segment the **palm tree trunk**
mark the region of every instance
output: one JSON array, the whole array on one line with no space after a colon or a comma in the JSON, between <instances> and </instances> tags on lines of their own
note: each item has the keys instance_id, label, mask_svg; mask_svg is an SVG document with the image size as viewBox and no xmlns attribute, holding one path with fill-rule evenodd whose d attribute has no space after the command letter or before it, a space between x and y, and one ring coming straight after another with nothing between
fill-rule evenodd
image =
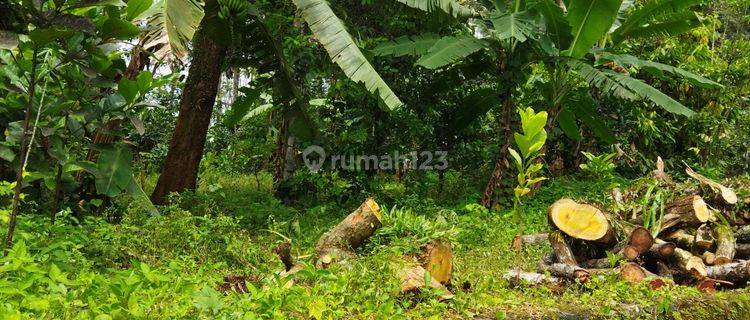
<instances>
[{"instance_id":1,"label":"palm tree trunk","mask_svg":"<svg viewBox=\"0 0 750 320\"><path fill-rule=\"evenodd\" d=\"M206 138L217 93L223 60L226 50L225 46L212 39L204 30L205 19L200 28L195 34L193 58L180 103L180 111L165 162L155 189L151 197L153 204L164 204L167 197L171 192L180 192L190 189L195 189L199 166L203 154Z\"/></svg>"}]
</instances>

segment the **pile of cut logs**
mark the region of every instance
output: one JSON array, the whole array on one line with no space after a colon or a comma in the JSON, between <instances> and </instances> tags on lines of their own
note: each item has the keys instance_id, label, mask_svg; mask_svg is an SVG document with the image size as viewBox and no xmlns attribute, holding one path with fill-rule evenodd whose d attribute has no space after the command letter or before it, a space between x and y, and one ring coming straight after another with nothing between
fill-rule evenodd
<instances>
[{"instance_id":1,"label":"pile of cut logs","mask_svg":"<svg viewBox=\"0 0 750 320\"><path fill-rule=\"evenodd\" d=\"M688 167L686 172L700 186L679 191L672 199L663 202L663 210L657 210L660 219L651 221L649 229L643 227L643 212L634 211L628 212L607 213L597 206L568 199L560 199L548 208L548 220L552 231L548 233L516 236L512 244L516 248L529 244L549 243L553 251L544 256L536 272L510 271L504 277L513 285L543 285L559 287L569 282L587 283L595 275L615 275L626 282L637 283L647 281L654 288L668 284L693 285L705 292L712 292L719 286L732 288L746 285L750 277L750 218L747 212L740 209L748 200L740 201L732 189L695 172ZM661 188L679 188L659 169L653 173ZM623 201L621 193L617 190L612 197L615 203Z\"/></svg>"}]
</instances>

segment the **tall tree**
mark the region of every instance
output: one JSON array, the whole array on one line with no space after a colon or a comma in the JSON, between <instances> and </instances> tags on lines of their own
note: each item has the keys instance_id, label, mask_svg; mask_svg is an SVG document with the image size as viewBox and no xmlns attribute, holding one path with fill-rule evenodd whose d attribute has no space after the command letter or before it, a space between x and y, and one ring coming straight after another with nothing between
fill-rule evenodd
<instances>
[{"instance_id":1,"label":"tall tree","mask_svg":"<svg viewBox=\"0 0 750 320\"><path fill-rule=\"evenodd\" d=\"M194 35L192 58L180 103L180 110L163 169L151 198L152 202L156 204L163 204L170 193L195 188L198 171L215 102L225 54L227 50L226 46L213 37L209 31L210 24L216 22L216 19L210 19L218 13L218 4L214 1L208 1L206 5L206 16L202 21Z\"/></svg>"}]
</instances>

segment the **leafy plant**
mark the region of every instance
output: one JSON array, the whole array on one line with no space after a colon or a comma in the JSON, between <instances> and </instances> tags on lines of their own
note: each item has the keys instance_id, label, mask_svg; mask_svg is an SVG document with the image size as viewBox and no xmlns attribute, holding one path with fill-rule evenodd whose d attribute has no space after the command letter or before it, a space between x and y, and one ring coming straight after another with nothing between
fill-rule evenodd
<instances>
[{"instance_id":1,"label":"leafy plant","mask_svg":"<svg viewBox=\"0 0 750 320\"><path fill-rule=\"evenodd\" d=\"M547 178L541 175L543 164L537 161L542 155L541 150L545 143L547 138L547 134L544 128L547 121L547 112L543 111L537 113L532 108L518 109L521 120L522 132L514 134L514 139L519 149L520 153L513 148L509 148L509 152L515 164L518 171L517 178L517 185L514 189L515 204L518 205L522 203L521 198L531 192L531 187Z\"/></svg>"},{"instance_id":2,"label":"leafy plant","mask_svg":"<svg viewBox=\"0 0 750 320\"><path fill-rule=\"evenodd\" d=\"M582 153L588 161L588 163L580 164L579 166L585 173L594 178L605 179L611 178L613 175L616 167L614 160L616 153L606 153L598 155L583 151Z\"/></svg>"}]
</instances>

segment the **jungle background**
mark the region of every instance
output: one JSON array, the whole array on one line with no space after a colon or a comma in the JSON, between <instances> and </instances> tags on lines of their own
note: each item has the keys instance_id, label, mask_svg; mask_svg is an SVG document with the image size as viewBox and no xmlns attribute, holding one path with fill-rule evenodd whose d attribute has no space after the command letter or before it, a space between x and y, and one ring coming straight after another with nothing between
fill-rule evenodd
<instances>
[{"instance_id":1,"label":"jungle background","mask_svg":"<svg viewBox=\"0 0 750 320\"><path fill-rule=\"evenodd\" d=\"M750 194L750 8L748 0L674 1L331 0L253 1L221 0L0 0L0 226L4 236L4 255L0 260L0 319L227 319L560 318L576 315L598 318L744 319L750 312L750 296L745 288L706 294L692 287L677 286L659 290L606 278L556 291L543 287L513 288L502 277L511 268L533 269L549 246L510 248L515 234L548 231L547 208L562 196L611 205L610 191L645 182L661 157L667 174L684 181L686 166L735 189L746 211ZM371 196L383 209L382 226L349 263L321 270L311 260L317 239ZM402 294L396 262L437 238L450 239L454 247L453 298L442 302L437 291ZM424 163L427 152L446 151L447 169L374 170L308 169L301 152L314 144L337 156L417 154L412 163ZM285 269L272 249L289 240L293 255L305 265L292 284L278 274ZM521 118L544 113L544 122L526 147L515 136L529 133ZM241 292L223 287L236 277L247 284ZM623 305L637 305L642 312L634 313Z\"/></svg>"}]
</instances>

